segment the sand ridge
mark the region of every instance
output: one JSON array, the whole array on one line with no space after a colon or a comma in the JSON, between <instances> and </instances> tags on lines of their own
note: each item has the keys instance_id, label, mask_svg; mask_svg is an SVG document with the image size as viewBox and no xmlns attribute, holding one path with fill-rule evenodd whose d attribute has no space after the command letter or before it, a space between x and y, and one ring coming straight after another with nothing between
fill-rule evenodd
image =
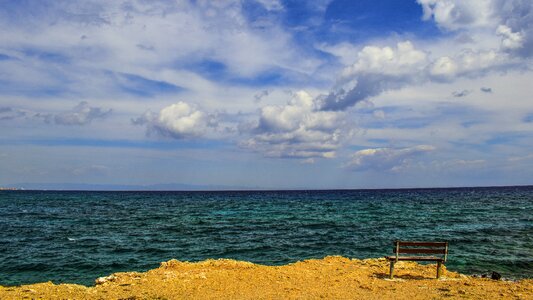
<instances>
[{"instance_id":1,"label":"sand ridge","mask_svg":"<svg viewBox=\"0 0 533 300\"><path fill-rule=\"evenodd\" d=\"M160 267L143 273L135 272L121 272L97 279L94 288L73 284L54 284L50 282L12 287L0 287L0 299L191 299L411 299L533 299L533 279L517 281L498 281L482 278L476 278L449 271L444 268L443 276L440 280L435 279L436 269L435 264L423 265L413 262L398 262L395 268L395 279L388 280L388 262L384 259L351 259L338 256L329 256L322 259L312 259L281 266L267 266L227 259L209 260L193 263L174 260L161 263Z\"/></svg>"}]
</instances>

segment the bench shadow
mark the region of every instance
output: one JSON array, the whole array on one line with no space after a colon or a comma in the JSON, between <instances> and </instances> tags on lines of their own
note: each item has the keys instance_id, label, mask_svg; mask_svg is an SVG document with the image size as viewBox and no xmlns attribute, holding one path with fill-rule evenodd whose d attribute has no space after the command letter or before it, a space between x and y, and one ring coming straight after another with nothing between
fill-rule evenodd
<instances>
[{"instance_id":1,"label":"bench shadow","mask_svg":"<svg viewBox=\"0 0 533 300\"><path fill-rule=\"evenodd\" d=\"M401 275L394 275L394 279L414 280L422 280L435 279L435 277L428 277L416 275L403 274ZM382 279L389 279L389 273L386 273L380 272L378 273L373 273L374 277Z\"/></svg>"}]
</instances>

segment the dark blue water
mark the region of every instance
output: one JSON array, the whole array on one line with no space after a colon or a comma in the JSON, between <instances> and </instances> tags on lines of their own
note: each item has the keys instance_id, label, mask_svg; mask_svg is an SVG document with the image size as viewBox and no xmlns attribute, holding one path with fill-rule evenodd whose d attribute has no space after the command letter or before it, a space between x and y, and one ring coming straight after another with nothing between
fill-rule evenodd
<instances>
[{"instance_id":1,"label":"dark blue water","mask_svg":"<svg viewBox=\"0 0 533 300\"><path fill-rule=\"evenodd\" d=\"M91 285L95 278L119 271L142 271L157 267L159 262L173 259L195 261L211 258L230 258L270 265L278 265L309 258L320 258L330 254L358 258L381 257L391 254L392 242L397 239L414 240L444 240L450 243L449 257L447 265L449 269L469 274L496 271L509 278L533 278L533 187L510 187L504 188L431 189L423 190L315 191L253 192L58 192L0 191L0 285L14 285L46 281L79 283Z\"/></svg>"}]
</instances>

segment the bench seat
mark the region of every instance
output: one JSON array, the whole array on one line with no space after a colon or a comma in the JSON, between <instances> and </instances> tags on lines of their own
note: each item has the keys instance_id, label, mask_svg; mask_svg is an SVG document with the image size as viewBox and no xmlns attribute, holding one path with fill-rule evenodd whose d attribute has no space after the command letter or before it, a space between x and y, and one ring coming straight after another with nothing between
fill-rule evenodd
<instances>
[{"instance_id":1,"label":"bench seat","mask_svg":"<svg viewBox=\"0 0 533 300\"><path fill-rule=\"evenodd\" d=\"M386 256L386 258L390 263L390 273L389 278L393 280L394 266L397 261L414 261L437 262L437 278L440 278L441 272L441 266L446 262L448 251L448 242L413 241L399 241L395 241L393 250L394 256Z\"/></svg>"}]
</instances>

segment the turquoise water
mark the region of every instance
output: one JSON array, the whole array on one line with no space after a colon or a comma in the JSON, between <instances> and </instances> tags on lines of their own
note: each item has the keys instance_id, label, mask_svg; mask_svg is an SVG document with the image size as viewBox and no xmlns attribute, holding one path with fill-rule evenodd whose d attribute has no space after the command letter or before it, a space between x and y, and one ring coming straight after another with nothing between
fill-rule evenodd
<instances>
[{"instance_id":1,"label":"turquoise water","mask_svg":"<svg viewBox=\"0 0 533 300\"><path fill-rule=\"evenodd\" d=\"M320 258L330 254L358 258L381 257L392 254L392 243L395 239L449 241L450 247L447 268L472 275L496 270L508 278L533 278L533 187L508 187L502 188L323 191L239 192L74 192L0 191L0 285L13 285L47 281L93 284L95 278L119 271L142 271L157 267L159 262L173 259L195 261L211 258L230 258L270 265L278 265L309 258Z\"/></svg>"}]
</instances>

